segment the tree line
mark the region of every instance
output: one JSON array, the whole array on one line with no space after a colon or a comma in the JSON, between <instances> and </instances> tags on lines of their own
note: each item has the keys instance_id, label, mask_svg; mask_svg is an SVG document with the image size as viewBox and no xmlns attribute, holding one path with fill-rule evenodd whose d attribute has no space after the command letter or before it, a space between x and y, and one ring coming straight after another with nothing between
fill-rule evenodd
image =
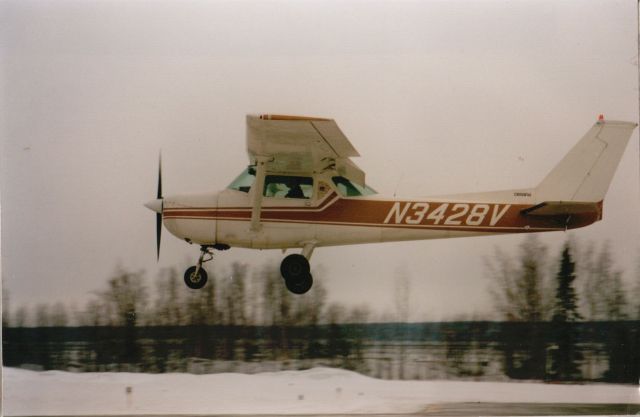
<instances>
[{"instance_id":1,"label":"tree line","mask_svg":"<svg viewBox=\"0 0 640 417\"><path fill-rule=\"evenodd\" d=\"M301 296L290 294L282 284L277 265L267 264L251 272L246 264L234 263L227 273L212 273L209 284L200 290L186 290L176 268L163 269L155 280L155 292L147 284L144 271L128 271L120 266L82 309L70 309L62 303L38 304L30 311L22 305L11 312L7 298L3 302L3 329L10 329L3 339L5 358L16 364L31 362L59 369L70 363L85 363L92 370L119 368L159 372L184 370L190 358L230 361L304 361L339 366L371 374L371 358L384 350L385 361L396 363L395 378L410 378L411 362L421 353L407 343L423 341L426 333L416 333L415 326L405 325L410 315L411 276L405 269L397 272L395 298L396 315L392 343L384 342L376 332L389 332L387 327L348 325L371 322L373 315L368 307L349 308L327 301L327 290L318 279L311 292ZM496 248L494 257L485 262L498 323L454 326L436 325L438 335L428 349L442 353L441 358L452 370L453 375L478 376L484 374L491 359L479 357L499 352L503 374L513 378L567 380L601 379L611 381L636 381L639 373L640 331L637 324L640 317L640 286L628 289L621 272L615 268L609 245L580 244L569 239L557 256L549 256L549 249L533 234L522 241L514 255ZM602 376L597 371L605 361L607 370Z\"/></svg>"},{"instance_id":2,"label":"tree line","mask_svg":"<svg viewBox=\"0 0 640 417\"><path fill-rule=\"evenodd\" d=\"M96 290L83 308L70 307L61 302L50 304L40 303L30 309L23 305L11 312L10 303L6 293L3 304L3 327L121 326L133 325L138 326L225 325L311 325L319 323L365 321L370 317L370 308L363 306L349 308L338 303L327 303L327 292L320 279L314 286L314 290L305 295L294 295L288 292L283 284L276 264L265 264L250 276L248 265L235 262L227 273L210 272L210 282L201 290L190 290L185 287L176 267L162 269L154 280L155 292L148 286L145 271L131 271L119 266L102 289Z\"/></svg>"},{"instance_id":3,"label":"tree line","mask_svg":"<svg viewBox=\"0 0 640 417\"><path fill-rule=\"evenodd\" d=\"M487 269L493 282L491 289L497 312L505 323L504 331L507 335L503 343L505 373L511 377L563 380L578 380L584 377L594 356L585 357L586 346L579 339L592 329L579 325L582 321L607 323L605 327L599 326L597 331L607 333L600 350L609 358L605 378L629 382L637 381L640 373L640 270L639 264L634 288L627 287L620 270L615 269L609 244L605 242L599 249L592 243L581 246L575 241L567 240L558 258L548 257L548 249L534 234L526 237L519 247L517 256L513 257L498 249L494 257L487 261Z\"/></svg>"}]
</instances>

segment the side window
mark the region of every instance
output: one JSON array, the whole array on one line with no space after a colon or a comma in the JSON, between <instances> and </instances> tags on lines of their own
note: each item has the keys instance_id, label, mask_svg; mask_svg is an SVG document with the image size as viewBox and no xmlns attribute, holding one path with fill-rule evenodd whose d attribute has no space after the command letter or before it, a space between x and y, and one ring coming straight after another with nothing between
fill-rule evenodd
<instances>
[{"instance_id":1,"label":"side window","mask_svg":"<svg viewBox=\"0 0 640 417\"><path fill-rule=\"evenodd\" d=\"M285 198L310 199L313 195L313 179L310 177L286 176L274 175L266 175L265 180L264 191L263 195L266 197Z\"/></svg>"}]
</instances>

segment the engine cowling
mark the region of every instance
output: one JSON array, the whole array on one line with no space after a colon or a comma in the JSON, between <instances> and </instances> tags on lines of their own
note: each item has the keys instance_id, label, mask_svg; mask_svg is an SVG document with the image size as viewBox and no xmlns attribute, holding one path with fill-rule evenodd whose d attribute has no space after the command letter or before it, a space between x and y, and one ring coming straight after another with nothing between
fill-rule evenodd
<instances>
[{"instance_id":1,"label":"engine cowling","mask_svg":"<svg viewBox=\"0 0 640 417\"><path fill-rule=\"evenodd\" d=\"M203 245L212 245L216 243L216 224L218 193L204 193L202 194L181 195L165 197L163 209L163 222L168 231L177 237L186 241Z\"/></svg>"}]
</instances>

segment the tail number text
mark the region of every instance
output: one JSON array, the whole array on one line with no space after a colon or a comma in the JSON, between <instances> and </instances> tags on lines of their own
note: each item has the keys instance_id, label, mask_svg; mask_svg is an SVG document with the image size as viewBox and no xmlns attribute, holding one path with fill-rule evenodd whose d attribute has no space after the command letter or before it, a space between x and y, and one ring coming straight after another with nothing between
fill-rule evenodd
<instances>
[{"instance_id":1,"label":"tail number text","mask_svg":"<svg viewBox=\"0 0 640 417\"><path fill-rule=\"evenodd\" d=\"M454 226L461 225L474 226L487 225L486 219L489 226L495 226L503 217L507 212L511 205L507 204L503 205L497 204L441 203L411 202L395 202L386 217L384 223L416 225L422 224L429 225L441 225Z\"/></svg>"}]
</instances>

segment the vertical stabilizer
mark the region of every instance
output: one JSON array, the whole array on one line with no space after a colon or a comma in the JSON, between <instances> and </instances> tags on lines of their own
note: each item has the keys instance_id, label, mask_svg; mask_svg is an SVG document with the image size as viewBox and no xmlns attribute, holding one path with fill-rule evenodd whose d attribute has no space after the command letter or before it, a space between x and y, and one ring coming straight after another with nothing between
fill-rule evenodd
<instances>
[{"instance_id":1,"label":"vertical stabilizer","mask_svg":"<svg viewBox=\"0 0 640 417\"><path fill-rule=\"evenodd\" d=\"M607 190L631 135L637 124L629 122L599 120L565 156L560 162L544 179L535 190L534 197L537 201L567 201L598 202L603 200Z\"/></svg>"}]
</instances>

